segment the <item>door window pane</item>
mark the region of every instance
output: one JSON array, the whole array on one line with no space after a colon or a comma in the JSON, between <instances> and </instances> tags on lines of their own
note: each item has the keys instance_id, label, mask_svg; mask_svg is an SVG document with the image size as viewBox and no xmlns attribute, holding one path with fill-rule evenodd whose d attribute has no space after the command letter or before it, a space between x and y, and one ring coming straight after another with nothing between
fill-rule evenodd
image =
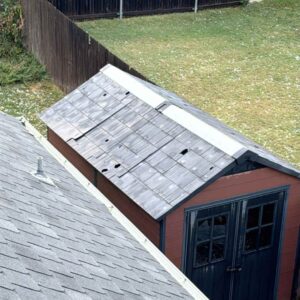
<instances>
[{"instance_id":1,"label":"door window pane","mask_svg":"<svg viewBox=\"0 0 300 300\"><path fill-rule=\"evenodd\" d=\"M211 231L211 218L209 219L201 220L198 222L197 235L197 239L198 241L202 241L210 239Z\"/></svg>"},{"instance_id":2,"label":"door window pane","mask_svg":"<svg viewBox=\"0 0 300 300\"><path fill-rule=\"evenodd\" d=\"M214 217L214 222L213 235L214 237L219 236L224 236L226 232L227 216L228 215L222 215Z\"/></svg>"},{"instance_id":3,"label":"door window pane","mask_svg":"<svg viewBox=\"0 0 300 300\"><path fill-rule=\"evenodd\" d=\"M201 243L197 245L196 252L196 265L201 265L205 264L209 262L209 254L210 242L204 242L206 243Z\"/></svg>"},{"instance_id":4,"label":"door window pane","mask_svg":"<svg viewBox=\"0 0 300 300\"><path fill-rule=\"evenodd\" d=\"M252 208L248 209L247 220L247 229L255 227L256 227L260 224L259 223L260 207L254 207L256 208Z\"/></svg>"},{"instance_id":5,"label":"door window pane","mask_svg":"<svg viewBox=\"0 0 300 300\"><path fill-rule=\"evenodd\" d=\"M268 204L263 207L263 211L262 222L263 225L266 224L272 223L273 222L274 212L275 204L273 203L269 204Z\"/></svg>"},{"instance_id":6,"label":"door window pane","mask_svg":"<svg viewBox=\"0 0 300 300\"><path fill-rule=\"evenodd\" d=\"M246 233L245 244L245 250L247 251L251 251L256 250L257 239L258 233L258 229L256 229L254 230L249 231Z\"/></svg>"},{"instance_id":7,"label":"door window pane","mask_svg":"<svg viewBox=\"0 0 300 300\"><path fill-rule=\"evenodd\" d=\"M216 215L209 218L203 219L198 220L196 229L194 255L194 265L197 267L210 263L224 259L225 253L225 244L227 231L226 228L228 221L228 214L222 214L220 215Z\"/></svg>"},{"instance_id":8,"label":"door window pane","mask_svg":"<svg viewBox=\"0 0 300 300\"><path fill-rule=\"evenodd\" d=\"M264 227L262 227L261 230L259 242L259 247L261 248L266 247L271 245L272 239L272 225Z\"/></svg>"},{"instance_id":9,"label":"door window pane","mask_svg":"<svg viewBox=\"0 0 300 300\"><path fill-rule=\"evenodd\" d=\"M225 246L225 238L221 238L223 239L219 239L213 240L212 249L212 261L222 259L224 258Z\"/></svg>"}]
</instances>

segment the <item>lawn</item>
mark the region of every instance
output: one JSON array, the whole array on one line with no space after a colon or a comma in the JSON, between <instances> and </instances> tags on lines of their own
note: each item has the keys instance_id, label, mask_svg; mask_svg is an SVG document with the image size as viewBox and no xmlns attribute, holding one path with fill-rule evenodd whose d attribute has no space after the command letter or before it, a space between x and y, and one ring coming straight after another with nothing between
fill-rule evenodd
<instances>
[{"instance_id":1,"label":"lawn","mask_svg":"<svg viewBox=\"0 0 300 300\"><path fill-rule=\"evenodd\" d=\"M203 110L208 112L285 159L300 167L300 24L300 0L266 0L261 3L257 3L242 7L200 11L198 14L189 13L131 18L121 20L100 20L84 22L79 25L113 52L151 80L183 97Z\"/></svg>"},{"instance_id":2,"label":"lawn","mask_svg":"<svg viewBox=\"0 0 300 300\"><path fill-rule=\"evenodd\" d=\"M57 101L63 96L62 92L49 80L44 79L32 82L22 83L18 83L6 85L0 85L0 110L11 115L18 116L25 116L42 134L46 135L46 128L39 118L38 114L45 109L49 107ZM1 65L1 59L0 62Z\"/></svg>"}]
</instances>

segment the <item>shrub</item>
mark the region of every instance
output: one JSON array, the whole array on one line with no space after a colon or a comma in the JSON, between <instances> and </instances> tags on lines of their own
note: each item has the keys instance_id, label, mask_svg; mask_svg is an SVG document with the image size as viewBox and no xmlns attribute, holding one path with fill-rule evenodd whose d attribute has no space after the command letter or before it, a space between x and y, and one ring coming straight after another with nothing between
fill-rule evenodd
<instances>
[{"instance_id":1,"label":"shrub","mask_svg":"<svg viewBox=\"0 0 300 300\"><path fill-rule=\"evenodd\" d=\"M35 58L25 50L22 44L22 32L23 22L21 6L19 0L0 0L0 86L5 84L22 83L33 81L38 81L46 77L45 68L39 64Z\"/></svg>"},{"instance_id":2,"label":"shrub","mask_svg":"<svg viewBox=\"0 0 300 300\"><path fill-rule=\"evenodd\" d=\"M18 0L2 0L0 4L0 34L2 41L5 39L9 42L16 43L19 47L22 43L21 36L23 22L21 6Z\"/></svg>"}]
</instances>

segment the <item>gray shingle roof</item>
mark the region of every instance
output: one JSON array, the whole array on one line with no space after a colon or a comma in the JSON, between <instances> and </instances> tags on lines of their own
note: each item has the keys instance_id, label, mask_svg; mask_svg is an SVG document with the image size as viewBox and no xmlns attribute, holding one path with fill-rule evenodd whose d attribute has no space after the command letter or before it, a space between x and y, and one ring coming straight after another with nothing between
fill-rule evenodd
<instances>
[{"instance_id":1,"label":"gray shingle roof","mask_svg":"<svg viewBox=\"0 0 300 300\"><path fill-rule=\"evenodd\" d=\"M257 162L295 176L299 176L300 172L287 163L279 159L266 150L226 126L211 116L192 106L174 94L123 72L108 64L96 75L77 89L43 113L42 120L57 134L98 170L154 218L158 219L185 200L191 195L234 167L237 162L249 157Z\"/></svg>"},{"instance_id":2,"label":"gray shingle roof","mask_svg":"<svg viewBox=\"0 0 300 300\"><path fill-rule=\"evenodd\" d=\"M19 120L0 113L0 299L7 299L172 299L192 299L190 295L136 239L113 217L104 204L95 198L58 163L26 129ZM52 179L54 185L48 184L31 175L36 170L37 158L41 155L44 159L44 168L48 177Z\"/></svg>"}]
</instances>

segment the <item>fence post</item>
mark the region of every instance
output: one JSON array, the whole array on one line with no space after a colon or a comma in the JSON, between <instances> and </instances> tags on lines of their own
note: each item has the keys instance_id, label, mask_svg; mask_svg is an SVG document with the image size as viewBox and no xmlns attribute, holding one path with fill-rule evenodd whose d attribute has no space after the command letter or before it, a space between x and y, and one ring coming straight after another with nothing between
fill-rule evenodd
<instances>
[{"instance_id":1,"label":"fence post","mask_svg":"<svg viewBox=\"0 0 300 300\"><path fill-rule=\"evenodd\" d=\"M122 19L123 17L123 0L120 0L120 7L119 18Z\"/></svg>"},{"instance_id":2,"label":"fence post","mask_svg":"<svg viewBox=\"0 0 300 300\"><path fill-rule=\"evenodd\" d=\"M194 13L197 13L198 9L198 0L195 0Z\"/></svg>"}]
</instances>

